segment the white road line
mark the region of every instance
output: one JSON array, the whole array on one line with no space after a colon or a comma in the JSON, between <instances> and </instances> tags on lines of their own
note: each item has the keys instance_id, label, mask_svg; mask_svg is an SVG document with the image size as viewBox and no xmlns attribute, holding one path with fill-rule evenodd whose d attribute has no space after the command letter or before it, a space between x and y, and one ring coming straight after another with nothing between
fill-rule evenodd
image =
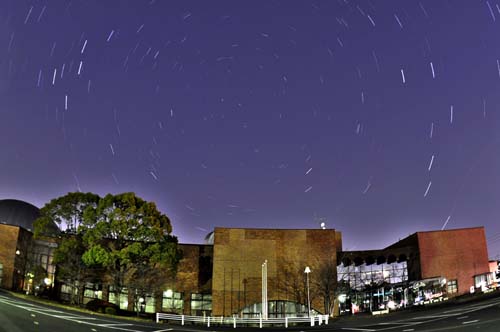
<instances>
[{"instance_id":1,"label":"white road line","mask_svg":"<svg viewBox=\"0 0 500 332\"><path fill-rule=\"evenodd\" d=\"M444 318L451 317L459 315L460 314L443 314L439 315L433 315L421 316L413 318L409 319L411 320L420 319L427 319Z\"/></svg>"},{"instance_id":2,"label":"white road line","mask_svg":"<svg viewBox=\"0 0 500 332\"><path fill-rule=\"evenodd\" d=\"M403 330L403 332L407 332L414 331L414 329L407 329Z\"/></svg>"},{"instance_id":3,"label":"white road line","mask_svg":"<svg viewBox=\"0 0 500 332\"><path fill-rule=\"evenodd\" d=\"M343 330L359 331L369 331L373 332L374 331L378 331L374 329L370 329L356 328L340 328Z\"/></svg>"},{"instance_id":4,"label":"white road line","mask_svg":"<svg viewBox=\"0 0 500 332\"><path fill-rule=\"evenodd\" d=\"M97 324L97 326L104 327L125 326L133 326L133 324L123 323L110 323L106 324Z\"/></svg>"},{"instance_id":5,"label":"white road line","mask_svg":"<svg viewBox=\"0 0 500 332\"><path fill-rule=\"evenodd\" d=\"M460 316L462 317L458 317L455 319L459 320L464 319L470 317L468 316Z\"/></svg>"},{"instance_id":6,"label":"white road line","mask_svg":"<svg viewBox=\"0 0 500 332\"><path fill-rule=\"evenodd\" d=\"M469 324L478 322L480 320L471 320L473 321L467 321L461 323L463 324Z\"/></svg>"},{"instance_id":7,"label":"white road line","mask_svg":"<svg viewBox=\"0 0 500 332\"><path fill-rule=\"evenodd\" d=\"M68 319L79 318L79 316L69 315L53 315L53 317L65 319Z\"/></svg>"},{"instance_id":8,"label":"white road line","mask_svg":"<svg viewBox=\"0 0 500 332\"><path fill-rule=\"evenodd\" d=\"M170 329L166 329L151 331L154 332L164 332L171 331L174 329L172 328L168 328Z\"/></svg>"},{"instance_id":9,"label":"white road line","mask_svg":"<svg viewBox=\"0 0 500 332\"><path fill-rule=\"evenodd\" d=\"M388 322L378 323L378 325L415 325L423 323L424 322L409 322L399 321L395 321L393 322Z\"/></svg>"}]
</instances>

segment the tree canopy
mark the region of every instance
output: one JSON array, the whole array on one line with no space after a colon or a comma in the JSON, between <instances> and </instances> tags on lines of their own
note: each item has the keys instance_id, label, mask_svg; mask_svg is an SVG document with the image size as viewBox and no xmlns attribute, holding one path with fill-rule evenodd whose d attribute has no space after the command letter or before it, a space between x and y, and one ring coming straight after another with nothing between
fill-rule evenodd
<instances>
[{"instance_id":1,"label":"tree canopy","mask_svg":"<svg viewBox=\"0 0 500 332\"><path fill-rule=\"evenodd\" d=\"M100 198L98 195L91 193L71 192L63 196L53 199L40 210L41 216L34 222L34 233L36 238L46 233L47 230L54 222L59 228L63 232L75 234L83 219L83 213L87 207L96 206Z\"/></svg>"},{"instance_id":2,"label":"tree canopy","mask_svg":"<svg viewBox=\"0 0 500 332\"><path fill-rule=\"evenodd\" d=\"M172 227L169 218L157 210L155 203L146 201L132 193L124 193L122 194L105 196L94 209L90 207L85 210L83 221L79 228L83 235L83 242L87 249L83 255L83 260L88 267L98 265L104 267L109 275L116 294L120 293L122 288L136 283L138 275L137 269L156 268L161 268L174 273L181 255L177 247L177 238L171 235Z\"/></svg>"},{"instance_id":3,"label":"tree canopy","mask_svg":"<svg viewBox=\"0 0 500 332\"><path fill-rule=\"evenodd\" d=\"M162 270L162 277L175 274L181 253L177 246L177 238L171 234L172 228L169 218L158 210L155 204L144 200L133 193L109 194L102 198L95 194L76 192L52 200L41 209L41 217L35 221L35 237L45 236L47 227L55 222L62 231L58 247L54 253L54 261L58 266L58 279L75 287L81 296L84 283L97 279L111 284L117 296L124 287L136 288L141 282L142 277L146 281L147 276L142 271ZM141 286L142 292L153 291L167 281L161 278L155 282L150 281L143 283L149 285L151 289Z\"/></svg>"},{"instance_id":4,"label":"tree canopy","mask_svg":"<svg viewBox=\"0 0 500 332\"><path fill-rule=\"evenodd\" d=\"M98 271L94 269L89 269L82 260L82 256L86 249L83 244L81 233L78 233L78 229L83 220L83 212L89 207L96 207L100 199L98 195L91 193L72 192L52 200L41 209L41 217L34 222L34 232L35 238L41 238L50 234L50 229L56 224L62 232L59 235L58 246L54 251L53 263L57 265L57 280L63 282L67 285L72 287L77 291L70 294L70 303L80 304L83 291L83 287L85 283L98 277Z\"/></svg>"}]
</instances>

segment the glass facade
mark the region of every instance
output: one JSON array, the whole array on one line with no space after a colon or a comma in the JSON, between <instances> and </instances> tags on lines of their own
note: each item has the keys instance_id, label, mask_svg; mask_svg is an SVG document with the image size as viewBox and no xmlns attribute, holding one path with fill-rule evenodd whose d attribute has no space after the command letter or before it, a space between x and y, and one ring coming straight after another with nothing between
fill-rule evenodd
<instances>
[{"instance_id":1,"label":"glass facade","mask_svg":"<svg viewBox=\"0 0 500 332\"><path fill-rule=\"evenodd\" d=\"M385 263L381 264L372 264L368 265L364 264L358 266L352 265L345 266L342 264L337 267L337 278L339 283L348 283L351 289L361 291L369 287L387 284L395 284L408 281L408 276L407 261L402 262L396 262L389 264Z\"/></svg>"},{"instance_id":2,"label":"glass facade","mask_svg":"<svg viewBox=\"0 0 500 332\"><path fill-rule=\"evenodd\" d=\"M408 303L409 292L408 291L408 269L406 261L399 262L376 264L345 265L343 263L337 267L337 279L339 287L343 290L339 297L340 307L341 313L354 313L358 312L382 310L388 308L393 309L406 306Z\"/></svg>"}]
</instances>

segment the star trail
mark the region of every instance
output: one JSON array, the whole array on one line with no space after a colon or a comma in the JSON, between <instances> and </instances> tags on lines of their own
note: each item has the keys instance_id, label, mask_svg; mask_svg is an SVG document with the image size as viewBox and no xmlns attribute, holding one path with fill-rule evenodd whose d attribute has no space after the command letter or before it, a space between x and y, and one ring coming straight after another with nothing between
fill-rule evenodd
<instances>
[{"instance_id":1,"label":"star trail","mask_svg":"<svg viewBox=\"0 0 500 332\"><path fill-rule=\"evenodd\" d=\"M500 2L496 1L143 1L34 1L4 0L0 5L0 198L18 198L41 206L51 199L77 189L102 194L132 191L153 202L172 219L174 232L182 242L199 243L214 226L243 227L320 228L320 221L343 232L344 247L350 250L380 248L417 231L485 225L491 259L500 256L500 189L499 184L500 156L500 43Z\"/></svg>"}]
</instances>

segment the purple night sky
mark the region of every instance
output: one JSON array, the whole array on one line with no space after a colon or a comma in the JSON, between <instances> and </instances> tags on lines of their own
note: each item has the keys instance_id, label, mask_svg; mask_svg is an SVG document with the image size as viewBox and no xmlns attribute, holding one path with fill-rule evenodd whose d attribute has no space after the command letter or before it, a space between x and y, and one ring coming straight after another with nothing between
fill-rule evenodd
<instances>
[{"instance_id":1,"label":"purple night sky","mask_svg":"<svg viewBox=\"0 0 500 332\"><path fill-rule=\"evenodd\" d=\"M326 218L327 227L343 231L344 249L356 250L383 247L415 231L448 228L485 226L491 259L500 254L500 0L479 1L162 1L90 0L86 1L4 0L0 2L0 198L24 199L40 207L52 198L77 190L101 194L133 191L156 204L173 222L174 232L181 242L201 243L205 235L216 226L286 228L318 228L320 218Z\"/></svg>"}]
</instances>

